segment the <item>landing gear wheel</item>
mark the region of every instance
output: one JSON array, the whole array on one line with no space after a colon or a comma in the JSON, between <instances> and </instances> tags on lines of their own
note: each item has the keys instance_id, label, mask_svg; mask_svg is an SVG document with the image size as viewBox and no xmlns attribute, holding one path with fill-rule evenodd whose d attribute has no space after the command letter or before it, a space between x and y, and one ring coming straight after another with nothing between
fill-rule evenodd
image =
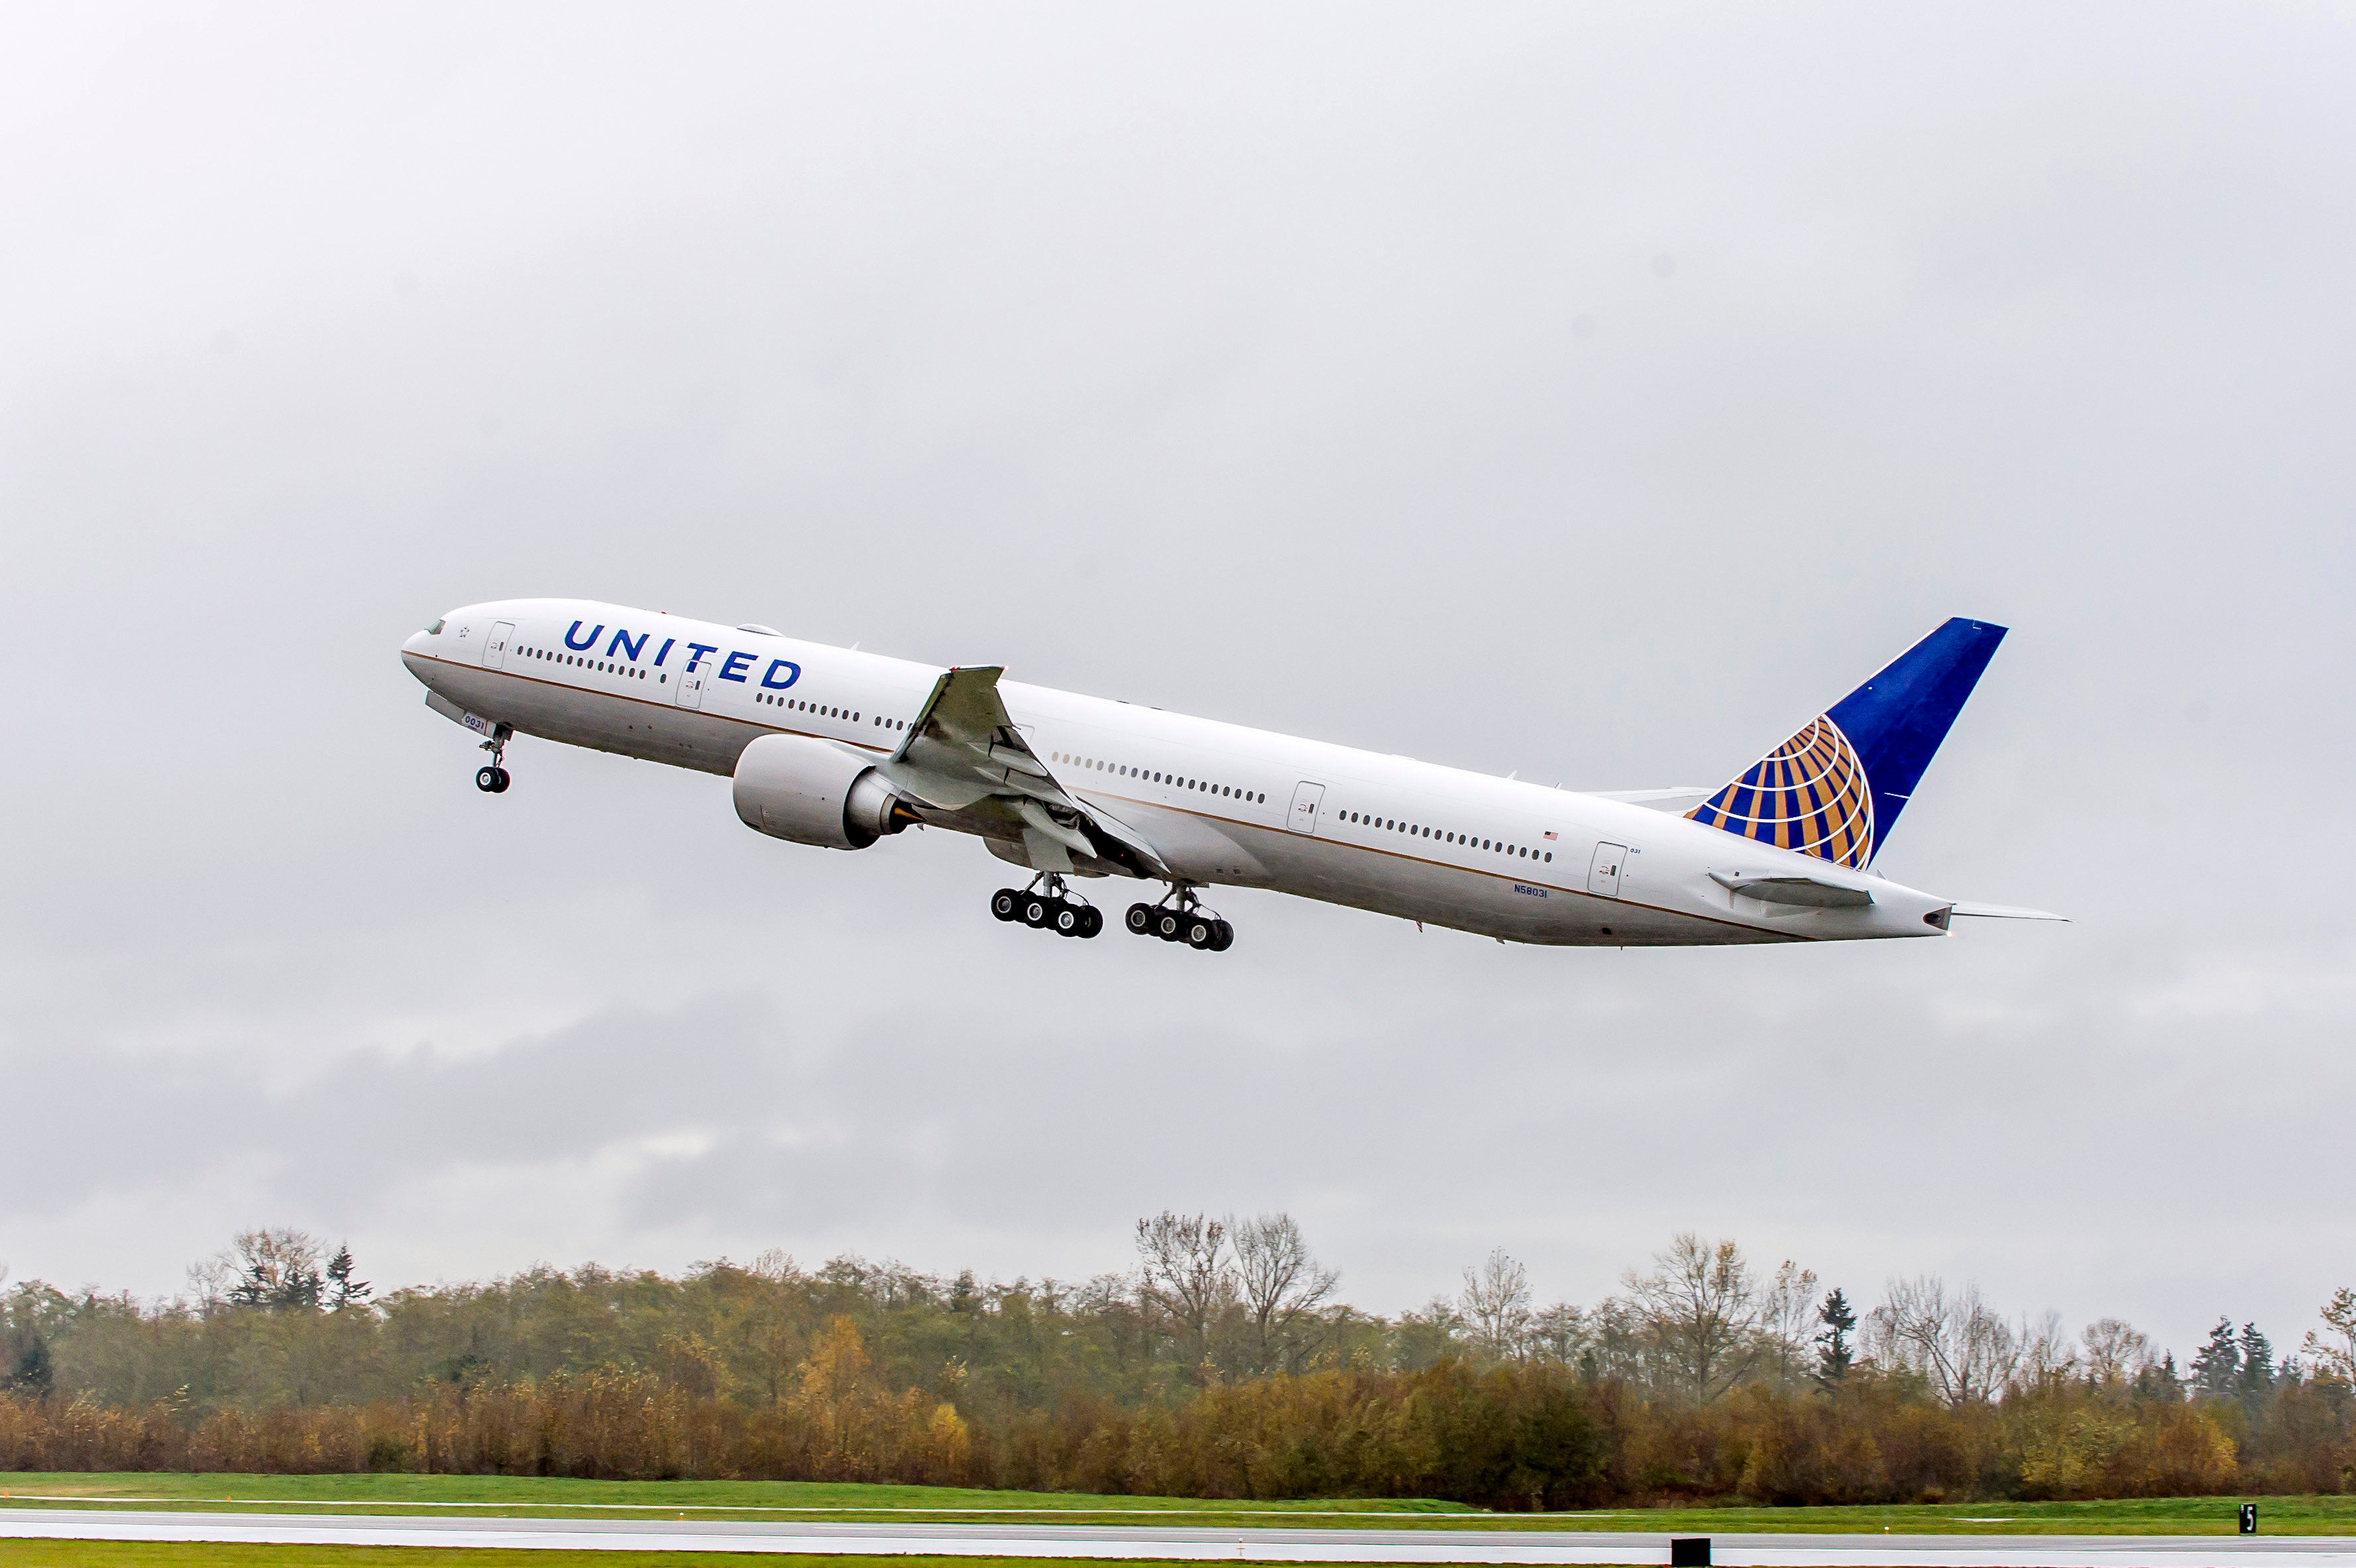
<instances>
[{"instance_id":1,"label":"landing gear wheel","mask_svg":"<svg viewBox=\"0 0 2356 1568\"><path fill-rule=\"evenodd\" d=\"M1155 911L1151 906L1140 902L1131 905L1126 913L1125 921L1128 930L1133 934L1143 935L1151 934Z\"/></svg>"},{"instance_id":2,"label":"landing gear wheel","mask_svg":"<svg viewBox=\"0 0 2356 1568\"><path fill-rule=\"evenodd\" d=\"M1034 929L1042 929L1048 925L1060 902L1044 895L1028 894L1022 898L1018 916L1025 925Z\"/></svg>"},{"instance_id":3,"label":"landing gear wheel","mask_svg":"<svg viewBox=\"0 0 2356 1568\"><path fill-rule=\"evenodd\" d=\"M1184 933L1184 918L1181 912L1173 908L1162 908L1154 911L1151 928L1152 934L1168 942L1182 940Z\"/></svg>"},{"instance_id":4,"label":"landing gear wheel","mask_svg":"<svg viewBox=\"0 0 2356 1568\"><path fill-rule=\"evenodd\" d=\"M1092 939L1100 934L1104 925L1104 918L1101 911L1091 906L1081 909L1081 923L1076 934L1081 939Z\"/></svg>"},{"instance_id":5,"label":"landing gear wheel","mask_svg":"<svg viewBox=\"0 0 2356 1568\"><path fill-rule=\"evenodd\" d=\"M1233 945L1235 933L1231 924L1221 918L1215 922L1217 929L1207 950L1215 951L1225 951Z\"/></svg>"},{"instance_id":6,"label":"landing gear wheel","mask_svg":"<svg viewBox=\"0 0 2356 1568\"><path fill-rule=\"evenodd\" d=\"M1059 936L1075 937L1081 935L1087 911L1082 907L1059 900L1050 918L1050 926Z\"/></svg>"},{"instance_id":7,"label":"landing gear wheel","mask_svg":"<svg viewBox=\"0 0 2356 1568\"><path fill-rule=\"evenodd\" d=\"M1210 949L1214 946L1221 921L1199 915L1186 917L1183 922L1183 939L1188 946L1198 950Z\"/></svg>"},{"instance_id":8,"label":"landing gear wheel","mask_svg":"<svg viewBox=\"0 0 2356 1568\"><path fill-rule=\"evenodd\" d=\"M488 754L488 764L477 771L476 780L478 789L487 793L500 793L506 791L511 782L504 765L504 749L513 732L507 724L498 724L492 727L489 738L481 743L479 749Z\"/></svg>"},{"instance_id":9,"label":"landing gear wheel","mask_svg":"<svg viewBox=\"0 0 2356 1568\"><path fill-rule=\"evenodd\" d=\"M995 918L1003 922L1012 922L1019 918L1021 897L1012 888L1001 888L992 895L991 911Z\"/></svg>"}]
</instances>

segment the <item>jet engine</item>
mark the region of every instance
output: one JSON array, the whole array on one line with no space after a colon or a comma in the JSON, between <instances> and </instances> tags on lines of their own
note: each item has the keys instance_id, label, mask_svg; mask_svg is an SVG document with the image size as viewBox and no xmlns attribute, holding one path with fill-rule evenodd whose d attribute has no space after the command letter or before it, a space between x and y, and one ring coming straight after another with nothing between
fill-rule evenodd
<instances>
[{"instance_id":1,"label":"jet engine","mask_svg":"<svg viewBox=\"0 0 2356 1568\"><path fill-rule=\"evenodd\" d=\"M733 799L740 819L759 832L796 843L839 849L862 849L921 820L909 802L898 795L869 761L835 745L814 737L771 735L755 739L741 754L734 772Z\"/></svg>"}]
</instances>

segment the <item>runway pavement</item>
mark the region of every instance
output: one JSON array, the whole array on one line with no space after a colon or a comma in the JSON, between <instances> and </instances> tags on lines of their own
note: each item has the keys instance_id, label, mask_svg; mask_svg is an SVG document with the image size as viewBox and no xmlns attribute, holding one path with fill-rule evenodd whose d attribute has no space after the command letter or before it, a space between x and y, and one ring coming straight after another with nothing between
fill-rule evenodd
<instances>
[{"instance_id":1,"label":"runway pavement","mask_svg":"<svg viewBox=\"0 0 2356 1568\"><path fill-rule=\"evenodd\" d=\"M127 1541L887 1555L908 1554L1313 1563L1666 1564L1671 1537L1660 1533L1450 1530L1226 1529L1189 1527L939 1523L783 1523L741 1520L528 1519L474 1516L323 1515L0 1507L0 1537ZM1732 1568L2121 1568L2151 1563L2171 1568L2356 1568L2356 1537L1904 1535L1742 1533L1714 1538L1714 1563Z\"/></svg>"}]
</instances>

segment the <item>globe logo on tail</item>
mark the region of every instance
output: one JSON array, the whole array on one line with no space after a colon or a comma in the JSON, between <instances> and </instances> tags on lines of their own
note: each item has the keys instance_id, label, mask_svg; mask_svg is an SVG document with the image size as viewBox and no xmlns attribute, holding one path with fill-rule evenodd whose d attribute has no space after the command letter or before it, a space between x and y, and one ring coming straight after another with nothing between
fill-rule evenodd
<instances>
[{"instance_id":1,"label":"globe logo on tail","mask_svg":"<svg viewBox=\"0 0 2356 1568\"><path fill-rule=\"evenodd\" d=\"M1823 858L1844 866L1861 868L1870 860L1874 837L1873 804L1866 771L1848 738L1828 715L1817 718L1708 800L1686 813L1689 819L1756 842Z\"/></svg>"}]
</instances>

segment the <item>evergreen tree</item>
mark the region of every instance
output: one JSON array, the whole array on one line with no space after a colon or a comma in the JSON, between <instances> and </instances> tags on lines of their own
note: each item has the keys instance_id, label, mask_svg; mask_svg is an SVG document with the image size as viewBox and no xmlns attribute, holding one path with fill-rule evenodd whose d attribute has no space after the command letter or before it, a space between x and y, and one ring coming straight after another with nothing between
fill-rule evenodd
<instances>
[{"instance_id":1,"label":"evergreen tree","mask_svg":"<svg viewBox=\"0 0 2356 1568\"><path fill-rule=\"evenodd\" d=\"M0 1380L0 1390L22 1396L41 1397L53 1391L54 1369L48 1342L38 1330L28 1324L12 1336L6 1377Z\"/></svg>"},{"instance_id":2,"label":"evergreen tree","mask_svg":"<svg viewBox=\"0 0 2356 1568\"><path fill-rule=\"evenodd\" d=\"M241 1233L233 1240L232 1249L219 1255L214 1263L238 1281L226 1294L230 1305L274 1311L319 1309L325 1283L318 1266L321 1245L307 1233L286 1228L266 1228Z\"/></svg>"},{"instance_id":3,"label":"evergreen tree","mask_svg":"<svg viewBox=\"0 0 2356 1568\"><path fill-rule=\"evenodd\" d=\"M1826 1295L1816 1316L1826 1328L1814 1339L1818 1350L1815 1379L1822 1385L1828 1388L1844 1379L1853 1364L1854 1355L1849 1337L1857 1324L1857 1316L1846 1299L1844 1292L1837 1287Z\"/></svg>"},{"instance_id":4,"label":"evergreen tree","mask_svg":"<svg viewBox=\"0 0 2356 1568\"><path fill-rule=\"evenodd\" d=\"M2237 1347L2240 1362L2234 1383L2234 1391L2246 1402L2259 1401L2273 1391L2276 1379L2270 1340L2250 1323L2245 1323L2241 1329Z\"/></svg>"},{"instance_id":5,"label":"evergreen tree","mask_svg":"<svg viewBox=\"0 0 2356 1568\"><path fill-rule=\"evenodd\" d=\"M2193 1386L2201 1394L2219 1398L2231 1397L2240 1385L2241 1354L2230 1319L2222 1316L2202 1349L2194 1357L2190 1369Z\"/></svg>"},{"instance_id":6,"label":"evergreen tree","mask_svg":"<svg viewBox=\"0 0 2356 1568\"><path fill-rule=\"evenodd\" d=\"M2135 1396L2141 1399L2175 1402L2183 1399L2183 1381L2170 1351L2165 1354L2159 1362L2146 1366L2133 1385Z\"/></svg>"},{"instance_id":7,"label":"evergreen tree","mask_svg":"<svg viewBox=\"0 0 2356 1568\"><path fill-rule=\"evenodd\" d=\"M355 1265L348 1242L341 1245L327 1266L327 1279L331 1289L328 1304L332 1308L339 1310L350 1305L365 1303L371 1293L370 1283L352 1279Z\"/></svg>"}]
</instances>

